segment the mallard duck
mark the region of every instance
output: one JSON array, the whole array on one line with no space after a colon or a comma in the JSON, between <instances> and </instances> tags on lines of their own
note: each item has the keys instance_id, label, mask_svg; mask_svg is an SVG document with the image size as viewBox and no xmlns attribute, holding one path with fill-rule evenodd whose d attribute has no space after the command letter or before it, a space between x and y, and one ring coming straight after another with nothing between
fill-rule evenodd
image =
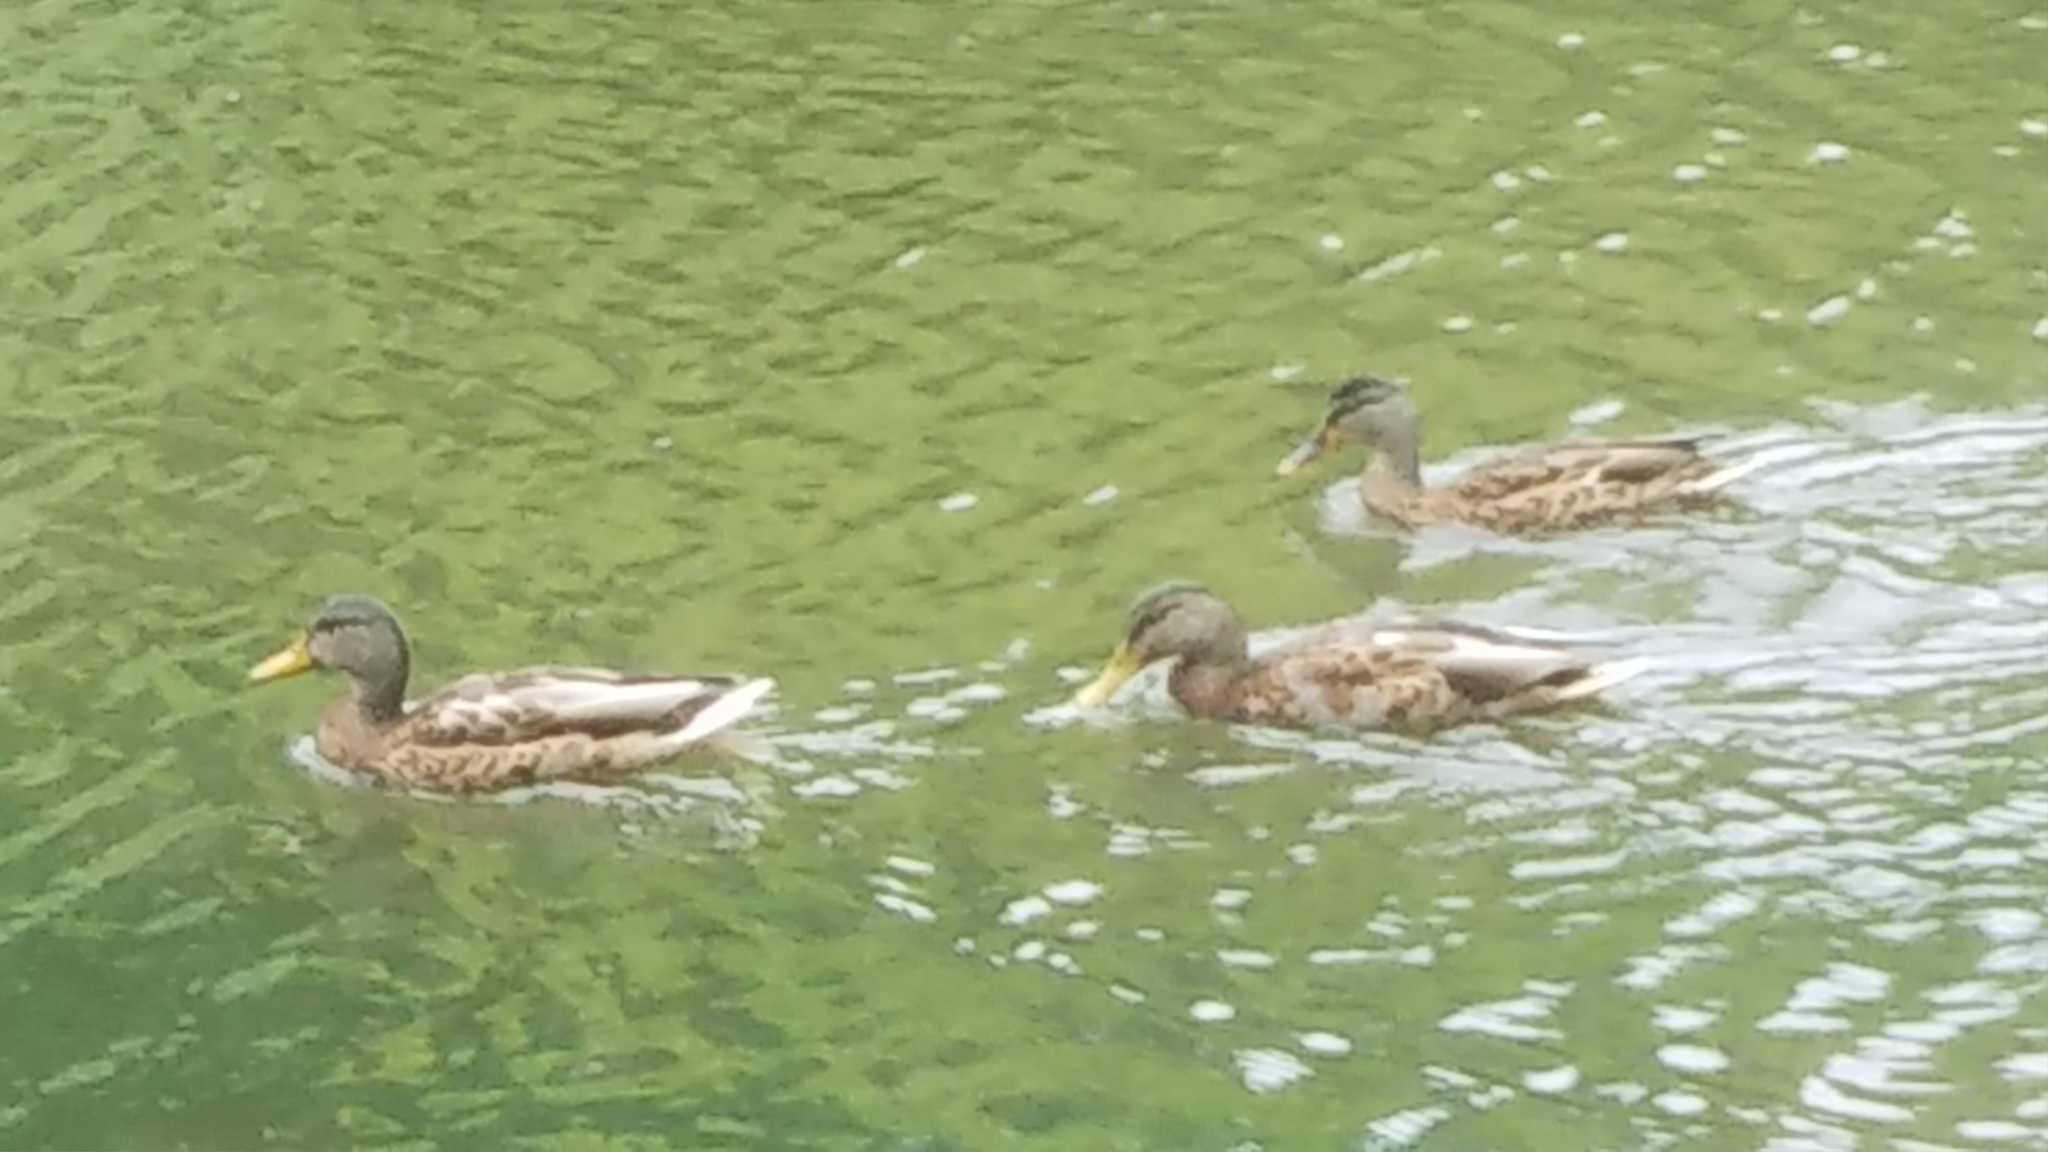
<instances>
[{"instance_id":1,"label":"mallard duck","mask_svg":"<svg viewBox=\"0 0 2048 1152\"><path fill-rule=\"evenodd\" d=\"M1370 512L1409 529L1438 521L1462 521L1506 534L1527 534L1585 527L1661 509L1694 506L1715 500L1723 488L1761 463L1757 459L1733 465L1701 455L1699 439L1675 439L1540 446L1469 471L1444 488L1425 488L1420 475L1418 415L1404 387L1373 376L1358 376L1337 386L1317 431L1277 465L1277 473L1287 475L1348 440L1361 441L1371 452L1361 483L1361 498Z\"/></svg>"},{"instance_id":2,"label":"mallard duck","mask_svg":"<svg viewBox=\"0 0 2048 1152\"><path fill-rule=\"evenodd\" d=\"M667 760L734 724L774 687L768 679L642 677L593 668L539 667L465 676L429 698L410 703L404 700L411 662L406 634L390 608L367 596L338 596L326 602L295 641L251 669L249 680L266 683L322 668L346 675L352 690L328 706L316 730L315 747L326 761L393 785L447 793L485 792L554 780L611 781Z\"/></svg>"},{"instance_id":3,"label":"mallard duck","mask_svg":"<svg viewBox=\"0 0 2048 1152\"><path fill-rule=\"evenodd\" d=\"M1547 709L1591 696L1644 670L1641 660L1597 661L1563 647L1475 626L1441 622L1381 628L1349 637L1336 634L1310 639L1255 658L1249 655L1247 635L1233 609L1197 583L1171 582L1147 591L1130 608L1125 635L1098 678L1073 697L1077 708L1098 708L1139 671L1158 660L1176 659L1168 680L1170 695L1192 715L1204 718L1283 727L1426 730L1463 722Z\"/></svg>"}]
</instances>

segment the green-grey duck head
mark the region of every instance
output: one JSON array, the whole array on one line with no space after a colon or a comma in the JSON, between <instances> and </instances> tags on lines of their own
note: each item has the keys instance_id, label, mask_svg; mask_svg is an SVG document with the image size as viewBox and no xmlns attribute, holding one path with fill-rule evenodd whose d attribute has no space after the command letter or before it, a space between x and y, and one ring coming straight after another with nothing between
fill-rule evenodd
<instances>
[{"instance_id":1,"label":"green-grey duck head","mask_svg":"<svg viewBox=\"0 0 2048 1152\"><path fill-rule=\"evenodd\" d=\"M1247 656L1247 637L1233 609L1198 584L1176 580L1148 590L1135 601L1128 614L1125 634L1097 679L1077 693L1073 701L1077 708L1095 708L1107 702L1119 688L1149 664L1172 657L1186 657L1197 662L1228 665L1242 662Z\"/></svg>"},{"instance_id":2,"label":"green-grey duck head","mask_svg":"<svg viewBox=\"0 0 2048 1152\"><path fill-rule=\"evenodd\" d=\"M1419 482L1418 414L1404 386L1369 374L1348 379L1333 391L1327 410L1315 433L1277 464L1276 474L1288 475L1347 442L1358 441L1410 482Z\"/></svg>"},{"instance_id":3,"label":"green-grey duck head","mask_svg":"<svg viewBox=\"0 0 2048 1152\"><path fill-rule=\"evenodd\" d=\"M402 713L404 692L409 673L409 643L393 611L372 597L342 594L327 601L292 643L249 670L249 680L259 683L285 679L317 668L342 672L353 681L358 700L372 719L391 719Z\"/></svg>"}]
</instances>

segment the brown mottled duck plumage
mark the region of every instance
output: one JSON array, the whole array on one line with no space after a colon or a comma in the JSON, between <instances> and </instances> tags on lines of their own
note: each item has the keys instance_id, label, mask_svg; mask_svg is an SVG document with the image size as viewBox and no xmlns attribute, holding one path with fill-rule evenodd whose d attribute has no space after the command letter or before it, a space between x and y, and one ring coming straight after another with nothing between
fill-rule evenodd
<instances>
[{"instance_id":1,"label":"brown mottled duck plumage","mask_svg":"<svg viewBox=\"0 0 2048 1152\"><path fill-rule=\"evenodd\" d=\"M326 761L386 783L436 792L476 794L555 780L610 782L675 757L738 722L773 686L767 679L634 676L602 669L540 666L463 677L434 695L409 704L404 699L411 657L404 631L388 608L368 597L342 596L329 600L294 642L250 671L252 681L277 680L317 668L344 673L351 691L329 704L315 732L316 749Z\"/></svg>"},{"instance_id":2,"label":"brown mottled duck plumage","mask_svg":"<svg viewBox=\"0 0 2048 1152\"><path fill-rule=\"evenodd\" d=\"M1470 625L1443 623L1383 628L1357 637L1312 640L1252 658L1242 624L1227 604L1197 585L1177 581L1148 590L1131 608L1124 637L1099 678L1074 697L1078 707L1097 707L1143 668L1162 659L1176 660L1168 676L1169 693L1190 714L1208 719L1289 727L1424 730L1470 721L1548 709L1592 696L1642 670L1636 661L1597 662L1568 649Z\"/></svg>"},{"instance_id":3,"label":"brown mottled duck plumage","mask_svg":"<svg viewBox=\"0 0 2048 1152\"><path fill-rule=\"evenodd\" d=\"M1277 470L1284 475L1352 439L1364 443L1371 452L1361 483L1361 499L1371 513L1409 529L1440 521L1460 521L1510 535L1534 535L1638 518L1651 512L1701 507L1719 499L1726 485L1752 469L1754 463L1732 464L1703 455L1698 438L1539 446L1476 468L1441 488L1425 488L1420 477L1418 416L1404 388L1376 377L1360 376L1339 385L1315 434L1281 462Z\"/></svg>"}]
</instances>

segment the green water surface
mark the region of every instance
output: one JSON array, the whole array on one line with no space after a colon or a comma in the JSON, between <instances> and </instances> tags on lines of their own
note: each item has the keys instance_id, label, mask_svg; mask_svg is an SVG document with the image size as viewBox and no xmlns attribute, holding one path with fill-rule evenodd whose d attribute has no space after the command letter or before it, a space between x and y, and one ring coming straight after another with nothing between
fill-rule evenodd
<instances>
[{"instance_id":1,"label":"green water surface","mask_svg":"<svg viewBox=\"0 0 2048 1152\"><path fill-rule=\"evenodd\" d=\"M1448 3L361 2L19 2L0 23L0 1148L1506 1149L2017 1146L2048 1131L2048 737L2048 554L2038 514L2048 488L2048 12L2036 4ZM334 683L246 690L241 677L332 591L376 593L405 614L422 683L538 659L776 676L781 765L692 763L752 797L675 813L612 800L448 805L335 786L288 756ZM1305 741L1186 724L1066 725L1042 715L1113 642L1128 598L1169 575L1206 580L1260 626L1330 619L1387 598L1554 627L1598 622L1657 653L1667 672L1609 711L1418 741ZM1534 550L1474 550L1419 564L1403 539L1339 522L1350 459L1286 481L1271 474L1340 374L1368 368L1414 381L1430 456L1569 431L1572 413L1620 400L1606 436L1710 425L1821 453L1744 514Z\"/></svg>"}]
</instances>

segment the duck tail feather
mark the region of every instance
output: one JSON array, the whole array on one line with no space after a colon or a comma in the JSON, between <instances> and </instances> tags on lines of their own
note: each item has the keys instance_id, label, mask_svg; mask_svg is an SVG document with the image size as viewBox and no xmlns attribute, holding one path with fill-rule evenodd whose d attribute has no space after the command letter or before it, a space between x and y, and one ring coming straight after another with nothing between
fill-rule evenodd
<instances>
[{"instance_id":1,"label":"duck tail feather","mask_svg":"<svg viewBox=\"0 0 2048 1152\"><path fill-rule=\"evenodd\" d=\"M1561 702L1591 697L1638 676L1649 669L1652 663L1646 658L1638 657L1599 663L1591 666L1584 675L1559 689L1556 698Z\"/></svg>"},{"instance_id":2,"label":"duck tail feather","mask_svg":"<svg viewBox=\"0 0 2048 1152\"><path fill-rule=\"evenodd\" d=\"M664 737L662 742L675 750L701 742L738 722L774 689L774 680L766 678L757 678L743 683L724 693L694 714L684 727Z\"/></svg>"},{"instance_id":3,"label":"duck tail feather","mask_svg":"<svg viewBox=\"0 0 2048 1152\"><path fill-rule=\"evenodd\" d=\"M1768 461L1766 457L1759 455L1717 470L1684 485L1683 490L1690 495L1706 495L1716 492L1762 468Z\"/></svg>"}]
</instances>

